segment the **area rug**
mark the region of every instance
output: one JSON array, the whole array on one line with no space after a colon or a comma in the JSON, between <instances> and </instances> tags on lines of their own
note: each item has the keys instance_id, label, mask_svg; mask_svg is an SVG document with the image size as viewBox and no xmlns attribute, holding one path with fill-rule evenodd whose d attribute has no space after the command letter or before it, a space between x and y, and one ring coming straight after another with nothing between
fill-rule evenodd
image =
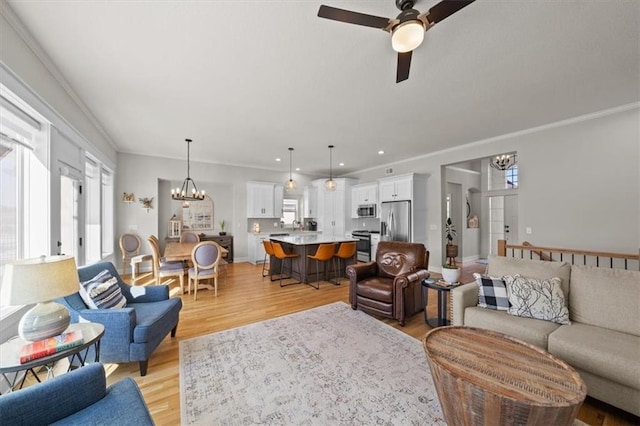
<instances>
[{"instance_id":1,"label":"area rug","mask_svg":"<svg viewBox=\"0 0 640 426\"><path fill-rule=\"evenodd\" d=\"M445 424L421 342L360 311L354 311L345 303L339 302L301 312L180 342L181 424L224 425L265 424L294 425L410 424L419 425Z\"/></svg>"}]
</instances>

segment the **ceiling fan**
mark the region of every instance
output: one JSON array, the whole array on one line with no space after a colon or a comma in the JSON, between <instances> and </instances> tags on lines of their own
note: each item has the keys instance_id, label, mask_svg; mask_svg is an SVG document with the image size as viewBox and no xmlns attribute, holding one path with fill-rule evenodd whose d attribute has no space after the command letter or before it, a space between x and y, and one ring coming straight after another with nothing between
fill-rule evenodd
<instances>
[{"instance_id":1,"label":"ceiling fan","mask_svg":"<svg viewBox=\"0 0 640 426\"><path fill-rule=\"evenodd\" d=\"M421 44L424 38L424 33L437 23L450 16L476 0L443 0L422 14L413 8L415 0L395 0L396 6L401 12L395 19L391 19L345 10L324 5L319 6L318 16L327 19L381 29L392 34L392 47L398 53L396 83L406 80L409 76L412 52L416 48Z\"/></svg>"}]
</instances>

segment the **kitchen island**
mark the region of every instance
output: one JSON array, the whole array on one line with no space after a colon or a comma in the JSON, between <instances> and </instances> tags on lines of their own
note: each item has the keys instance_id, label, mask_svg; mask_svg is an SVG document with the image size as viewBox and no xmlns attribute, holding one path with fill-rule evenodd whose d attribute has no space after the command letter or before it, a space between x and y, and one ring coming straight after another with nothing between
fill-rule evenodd
<instances>
[{"instance_id":1,"label":"kitchen island","mask_svg":"<svg viewBox=\"0 0 640 426\"><path fill-rule=\"evenodd\" d=\"M320 244L330 243L335 244L335 251L337 251L341 243L346 242L357 242L352 238L327 236L320 234L310 235L270 236L269 240L281 243L285 252L298 254L298 257L292 260L292 267L290 271L288 260L285 264L284 274L304 283L311 283L316 281L316 261L308 258L307 256L315 254ZM319 262L320 279L330 279L334 278L341 275L346 277L345 270L347 265L357 263L355 254L352 258L342 261L341 268L342 273L338 275L337 266L337 262L330 261L326 262ZM281 261L274 256L270 256L270 273L275 276L281 273Z\"/></svg>"}]
</instances>

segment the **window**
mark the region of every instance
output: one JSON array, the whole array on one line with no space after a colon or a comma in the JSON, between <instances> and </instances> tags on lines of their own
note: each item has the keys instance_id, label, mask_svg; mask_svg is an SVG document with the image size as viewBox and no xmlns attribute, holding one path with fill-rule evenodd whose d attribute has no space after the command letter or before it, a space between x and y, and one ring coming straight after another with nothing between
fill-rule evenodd
<instances>
[{"instance_id":1,"label":"window","mask_svg":"<svg viewBox=\"0 0 640 426\"><path fill-rule=\"evenodd\" d=\"M101 243L102 234L101 225L101 188L100 169L99 164L90 158L86 158L85 167L85 183L84 187L85 211L85 259L87 264L94 263L100 261L102 252Z\"/></svg>"},{"instance_id":2,"label":"window","mask_svg":"<svg viewBox=\"0 0 640 426\"><path fill-rule=\"evenodd\" d=\"M47 159L49 126L38 114L4 87L0 84L0 264L0 282L3 274L5 264L16 259L34 257L49 252L49 181L46 166ZM4 318L19 307L2 306L0 300L0 318Z\"/></svg>"},{"instance_id":3,"label":"window","mask_svg":"<svg viewBox=\"0 0 640 426\"><path fill-rule=\"evenodd\" d=\"M114 196L113 174L92 157L87 156L85 166L85 183L84 187L85 207L85 259L87 264L96 263L113 252L113 225L114 221L113 212L114 208L113 204Z\"/></svg>"},{"instance_id":4,"label":"window","mask_svg":"<svg viewBox=\"0 0 640 426\"><path fill-rule=\"evenodd\" d=\"M286 225L292 225L297 220L298 214L298 209L299 201L296 199L283 199L283 214L282 221Z\"/></svg>"},{"instance_id":5,"label":"window","mask_svg":"<svg viewBox=\"0 0 640 426\"><path fill-rule=\"evenodd\" d=\"M505 185L507 189L514 189L518 188L518 167L519 166L515 165L505 171Z\"/></svg>"},{"instance_id":6,"label":"window","mask_svg":"<svg viewBox=\"0 0 640 426\"><path fill-rule=\"evenodd\" d=\"M114 182L113 173L109 170L102 168L102 257L104 258L112 254L114 250Z\"/></svg>"},{"instance_id":7,"label":"window","mask_svg":"<svg viewBox=\"0 0 640 426\"><path fill-rule=\"evenodd\" d=\"M487 166L489 173L488 190L517 189L519 184L518 171L518 166L517 164L504 171L495 169L491 167Z\"/></svg>"}]
</instances>

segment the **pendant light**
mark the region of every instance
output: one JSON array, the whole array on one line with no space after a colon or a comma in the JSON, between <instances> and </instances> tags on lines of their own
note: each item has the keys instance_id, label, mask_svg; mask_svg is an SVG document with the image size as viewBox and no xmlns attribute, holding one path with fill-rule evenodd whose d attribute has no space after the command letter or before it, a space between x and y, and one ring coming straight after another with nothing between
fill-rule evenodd
<instances>
[{"instance_id":1,"label":"pendant light","mask_svg":"<svg viewBox=\"0 0 640 426\"><path fill-rule=\"evenodd\" d=\"M188 201L199 201L205 199L205 190L200 191L198 190L194 181L190 177L190 143L193 141L190 139L184 139L187 143L187 176L184 181L181 188L171 189L171 197L173 200Z\"/></svg>"},{"instance_id":2,"label":"pendant light","mask_svg":"<svg viewBox=\"0 0 640 426\"><path fill-rule=\"evenodd\" d=\"M335 191L337 186L335 181L333 180L332 175L332 151L334 147L334 145L329 145L328 147L330 151L330 175L329 179L325 181L325 187L326 191L330 191L331 192Z\"/></svg>"},{"instance_id":3,"label":"pendant light","mask_svg":"<svg viewBox=\"0 0 640 426\"><path fill-rule=\"evenodd\" d=\"M286 182L284 187L286 192L294 191L296 188L296 183L292 178L292 153L295 149L291 147L288 148L290 155L290 161L289 180Z\"/></svg>"}]
</instances>

